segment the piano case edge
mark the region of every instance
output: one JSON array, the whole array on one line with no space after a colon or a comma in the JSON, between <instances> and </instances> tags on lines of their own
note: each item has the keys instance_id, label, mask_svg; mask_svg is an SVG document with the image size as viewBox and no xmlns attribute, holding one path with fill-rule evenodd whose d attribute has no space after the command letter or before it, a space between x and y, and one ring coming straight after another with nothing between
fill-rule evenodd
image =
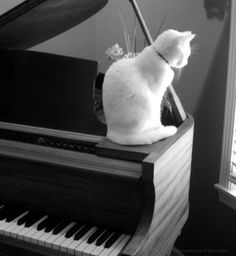
<instances>
[{"instance_id":1,"label":"piano case edge","mask_svg":"<svg viewBox=\"0 0 236 256\"><path fill-rule=\"evenodd\" d=\"M179 127L176 135L168 139L164 140L164 143L155 143L156 150L147 155L142 162L142 170L141 181L144 191L144 203L140 220L136 230L130 241L121 253L124 256L134 256L149 255L147 256L166 255L162 253L170 251L188 216L188 202L189 182L191 166L191 159L193 136L193 119L189 115L185 122ZM184 177L184 186L179 182L183 182Z\"/></svg>"},{"instance_id":2,"label":"piano case edge","mask_svg":"<svg viewBox=\"0 0 236 256\"><path fill-rule=\"evenodd\" d=\"M165 147L161 146L161 150L157 150L149 154L142 162L142 179L144 187L144 205L142 214L136 231L132 238L122 252L122 256L158 256L169 255L175 242L188 218L189 208L189 189L191 169L192 152L194 129L194 121L190 114L184 122L178 129L177 134L166 140Z\"/></svg>"}]
</instances>

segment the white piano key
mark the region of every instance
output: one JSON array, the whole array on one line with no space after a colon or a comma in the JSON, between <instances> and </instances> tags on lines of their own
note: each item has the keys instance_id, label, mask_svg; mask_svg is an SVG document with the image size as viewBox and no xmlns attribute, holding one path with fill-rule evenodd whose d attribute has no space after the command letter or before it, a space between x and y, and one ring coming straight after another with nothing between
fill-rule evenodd
<instances>
[{"instance_id":1,"label":"white piano key","mask_svg":"<svg viewBox=\"0 0 236 256\"><path fill-rule=\"evenodd\" d=\"M67 252L67 249L69 245L75 241L74 238L77 232L83 228L84 226L85 225L81 226L81 227L72 237L68 238L61 244L60 243L59 250L63 252Z\"/></svg>"},{"instance_id":2,"label":"white piano key","mask_svg":"<svg viewBox=\"0 0 236 256\"><path fill-rule=\"evenodd\" d=\"M106 230L104 230L97 238L93 243L89 244L89 246L85 248L83 252L83 256L90 256L92 251L93 251L99 246L95 246L97 245L95 244L98 238L99 239L101 237Z\"/></svg>"},{"instance_id":3,"label":"white piano key","mask_svg":"<svg viewBox=\"0 0 236 256\"><path fill-rule=\"evenodd\" d=\"M27 234L31 235L30 234L30 232L32 236L33 235L32 233L33 229L36 233L36 228L38 224L45 220L48 216L47 214L46 216L44 216L39 220L32 225L33 226L28 227L24 227L24 229L23 229L17 234L17 238L21 240L24 240L24 237L26 241L26 238Z\"/></svg>"},{"instance_id":4,"label":"white piano key","mask_svg":"<svg viewBox=\"0 0 236 256\"><path fill-rule=\"evenodd\" d=\"M89 246L85 248L83 252L83 256L90 256L92 251L94 251L96 247L96 245L94 244L90 244Z\"/></svg>"},{"instance_id":5,"label":"white piano key","mask_svg":"<svg viewBox=\"0 0 236 256\"><path fill-rule=\"evenodd\" d=\"M46 216L42 217L40 221L39 220L38 224L36 225L34 225L29 229L27 233L24 234L24 236L23 240L26 241L30 242L31 239L33 235L34 235L40 231L37 230L37 226L39 223L40 223L45 220L48 216L47 214Z\"/></svg>"},{"instance_id":6,"label":"white piano key","mask_svg":"<svg viewBox=\"0 0 236 256\"><path fill-rule=\"evenodd\" d=\"M101 254L104 249L104 244L102 245L94 247L96 248L92 251L91 255L97 256Z\"/></svg>"},{"instance_id":7,"label":"white piano key","mask_svg":"<svg viewBox=\"0 0 236 256\"><path fill-rule=\"evenodd\" d=\"M57 238L56 237L57 235L52 234L48 239L44 241L44 247L51 248L52 248L53 245L52 244Z\"/></svg>"},{"instance_id":8,"label":"white piano key","mask_svg":"<svg viewBox=\"0 0 236 256\"><path fill-rule=\"evenodd\" d=\"M103 246L103 250L102 251L99 255L99 256L103 254L104 255L109 255L115 248L125 237L126 235L124 234L120 236L113 244L110 248L106 248L104 247L106 242L104 242L102 246ZM88 256L93 255L94 255L93 253Z\"/></svg>"},{"instance_id":9,"label":"white piano key","mask_svg":"<svg viewBox=\"0 0 236 256\"><path fill-rule=\"evenodd\" d=\"M15 238L17 238L17 234L22 230L24 229L24 225L20 225L19 227L19 225L15 225L16 227L15 228L10 230L10 237Z\"/></svg>"},{"instance_id":10,"label":"white piano key","mask_svg":"<svg viewBox=\"0 0 236 256\"><path fill-rule=\"evenodd\" d=\"M53 235L53 231L49 231L51 232L44 232L43 236L40 237L37 243L38 245L43 246L44 246L46 240L47 240Z\"/></svg>"},{"instance_id":11,"label":"white piano key","mask_svg":"<svg viewBox=\"0 0 236 256\"><path fill-rule=\"evenodd\" d=\"M26 211L20 215L10 222L6 222L6 220L0 221L0 234L3 233L7 236L10 236L18 239L23 240L46 247L51 248L57 251L65 252L72 255L81 256L117 256L121 251L131 236L122 234L113 244L110 248L104 248L106 242L112 235L112 234L104 241L102 245L96 247L96 241L105 231L99 235L93 243L89 244L87 240L98 228L93 226L82 238L78 240L74 240L75 237L79 230L80 230L85 226L82 226L71 238L66 238L65 235L77 222L72 222L65 227L62 231L54 236L53 231L47 233L43 230L37 230L38 224L44 221L48 216L47 214L39 220L30 227L25 227L24 224L17 225L18 220L30 212ZM4 205L0 205L0 209L5 206Z\"/></svg>"},{"instance_id":12,"label":"white piano key","mask_svg":"<svg viewBox=\"0 0 236 256\"><path fill-rule=\"evenodd\" d=\"M100 245L95 247L95 249L93 250L91 255L96 255L96 256L100 255L105 248L104 246L107 240L109 240L109 238L114 234L112 233L111 233L104 242Z\"/></svg>"},{"instance_id":13,"label":"white piano key","mask_svg":"<svg viewBox=\"0 0 236 256\"><path fill-rule=\"evenodd\" d=\"M40 241L39 245L41 245L45 247L52 247L52 242L56 240L60 235L65 234L62 232L67 232L64 230L68 230L71 226L71 223L69 224L58 234L57 235L53 234L54 228L50 233L49 231L48 235L44 235L44 236L40 238ZM58 249L59 251L59 247L58 245ZM73 226L75 223L74 221L74 223Z\"/></svg>"},{"instance_id":14,"label":"white piano key","mask_svg":"<svg viewBox=\"0 0 236 256\"><path fill-rule=\"evenodd\" d=\"M55 235L55 236L55 240L54 238L54 237L52 238L48 241L47 242L46 247L48 243L51 247L56 250L59 250L59 247L66 239L65 235L67 231L69 231L76 223L77 222L73 222L71 223L63 230L57 235ZM53 241L52 239L53 239L54 239Z\"/></svg>"},{"instance_id":15,"label":"white piano key","mask_svg":"<svg viewBox=\"0 0 236 256\"><path fill-rule=\"evenodd\" d=\"M38 244L38 242L41 236L43 236L45 234L44 229L39 231L38 230L34 233L30 239L30 242L36 244Z\"/></svg>"},{"instance_id":16,"label":"white piano key","mask_svg":"<svg viewBox=\"0 0 236 256\"><path fill-rule=\"evenodd\" d=\"M124 247L130 238L130 235L126 235L114 249L113 249L108 255L105 249L99 256L117 256L121 251Z\"/></svg>"},{"instance_id":17,"label":"white piano key","mask_svg":"<svg viewBox=\"0 0 236 256\"><path fill-rule=\"evenodd\" d=\"M82 241L80 245L76 247L75 251L75 255L78 256L83 256L83 253L85 249L86 248L90 245L87 243L87 239L84 239L86 240ZM95 230L94 233L96 230L95 228Z\"/></svg>"},{"instance_id":18,"label":"white piano key","mask_svg":"<svg viewBox=\"0 0 236 256\"><path fill-rule=\"evenodd\" d=\"M28 211L25 212L18 216L16 218L9 222L5 222L5 223L3 226L2 224L0 228L1 230L3 235L8 236L10 236L10 233L9 232L17 226L17 221L22 217L28 213Z\"/></svg>"},{"instance_id":19,"label":"white piano key","mask_svg":"<svg viewBox=\"0 0 236 256\"><path fill-rule=\"evenodd\" d=\"M4 236L5 232L5 229L6 231L7 227L11 225L13 223L9 222L5 221L5 223L4 221L0 227L0 231L2 235L3 234Z\"/></svg>"},{"instance_id":20,"label":"white piano key","mask_svg":"<svg viewBox=\"0 0 236 256\"><path fill-rule=\"evenodd\" d=\"M73 242L68 246L67 251L70 254L75 254L76 250L77 247L84 241L86 240L84 239L87 239L89 235L96 231L97 227L92 227L82 238L78 240L74 240L74 242Z\"/></svg>"},{"instance_id":21,"label":"white piano key","mask_svg":"<svg viewBox=\"0 0 236 256\"><path fill-rule=\"evenodd\" d=\"M17 221L22 217L26 215L29 211L27 211L25 212L19 216L15 218L15 219L10 222L12 224L10 225L9 226L5 228L5 230L4 234L7 235L9 234L10 236L10 232L17 227L19 227L19 225L17 225Z\"/></svg>"},{"instance_id":22,"label":"white piano key","mask_svg":"<svg viewBox=\"0 0 236 256\"><path fill-rule=\"evenodd\" d=\"M19 225L21 226L18 226L14 229L10 231L10 236L14 238L17 238L17 234L22 230L24 229L24 225Z\"/></svg>"},{"instance_id":23,"label":"white piano key","mask_svg":"<svg viewBox=\"0 0 236 256\"><path fill-rule=\"evenodd\" d=\"M61 245L59 245L59 250L62 252L66 253L67 251L68 246L74 241L73 238L75 236L70 237L70 238L63 241Z\"/></svg>"},{"instance_id":24,"label":"white piano key","mask_svg":"<svg viewBox=\"0 0 236 256\"><path fill-rule=\"evenodd\" d=\"M6 218L0 222L0 234L4 234L4 232L7 226L11 224L11 223L6 221Z\"/></svg>"},{"instance_id":25,"label":"white piano key","mask_svg":"<svg viewBox=\"0 0 236 256\"><path fill-rule=\"evenodd\" d=\"M52 243L56 240L57 240L58 237L62 236L62 234L64 230L65 229L69 227L71 227L71 222L68 226L63 229L60 233L56 234L51 234L53 235L44 242L44 246L50 248L52 247Z\"/></svg>"},{"instance_id":26,"label":"white piano key","mask_svg":"<svg viewBox=\"0 0 236 256\"><path fill-rule=\"evenodd\" d=\"M4 229L1 228L4 227L5 224L7 223L5 219L3 220L1 220L0 223L0 234L2 235L4 233Z\"/></svg>"}]
</instances>

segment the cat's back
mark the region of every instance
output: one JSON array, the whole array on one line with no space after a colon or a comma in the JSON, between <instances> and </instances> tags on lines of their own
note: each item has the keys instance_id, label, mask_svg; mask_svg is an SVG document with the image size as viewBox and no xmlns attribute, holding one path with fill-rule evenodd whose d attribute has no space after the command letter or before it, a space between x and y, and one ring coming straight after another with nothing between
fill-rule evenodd
<instances>
[{"instance_id":1,"label":"cat's back","mask_svg":"<svg viewBox=\"0 0 236 256\"><path fill-rule=\"evenodd\" d=\"M108 101L115 100L120 97L124 99L126 96L134 93L134 86L135 82L137 79L137 73L133 58L126 58L117 61L111 65L108 69L105 74L103 85L103 95L104 101Z\"/></svg>"},{"instance_id":2,"label":"cat's back","mask_svg":"<svg viewBox=\"0 0 236 256\"><path fill-rule=\"evenodd\" d=\"M129 76L133 74L134 71L135 73L135 58L123 58L125 59L121 59L115 62L110 66L106 72L105 78L115 77L117 78L121 78L124 76L129 75Z\"/></svg>"}]
</instances>

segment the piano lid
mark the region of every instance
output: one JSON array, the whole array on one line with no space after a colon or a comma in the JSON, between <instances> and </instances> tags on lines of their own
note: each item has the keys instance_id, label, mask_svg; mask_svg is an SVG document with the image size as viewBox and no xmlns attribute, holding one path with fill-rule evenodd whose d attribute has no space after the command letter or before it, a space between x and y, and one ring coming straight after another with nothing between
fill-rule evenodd
<instances>
[{"instance_id":1,"label":"piano lid","mask_svg":"<svg viewBox=\"0 0 236 256\"><path fill-rule=\"evenodd\" d=\"M36 45L58 35L79 24L93 15L105 6L108 0L25 0L20 4L0 16L0 48L9 48L26 49Z\"/></svg>"}]
</instances>

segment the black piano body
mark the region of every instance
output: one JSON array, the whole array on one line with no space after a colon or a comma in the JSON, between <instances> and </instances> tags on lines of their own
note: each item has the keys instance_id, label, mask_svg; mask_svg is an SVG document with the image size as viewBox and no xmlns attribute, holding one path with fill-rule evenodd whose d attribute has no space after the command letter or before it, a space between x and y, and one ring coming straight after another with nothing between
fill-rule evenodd
<instances>
[{"instance_id":1,"label":"black piano body","mask_svg":"<svg viewBox=\"0 0 236 256\"><path fill-rule=\"evenodd\" d=\"M188 201L193 135L193 120L190 115L179 127L176 135L152 145L135 147L116 145L105 138L106 126L98 120L96 114L102 114L96 108L98 102L95 82L98 74L96 61L88 60L29 51L26 49L70 28L94 14L106 4L106 0L87 1L69 0L28 0L0 17L0 52L1 60L4 65L0 73L0 203L14 205L32 210L39 210L48 214L57 215L77 221L127 234L129 238L118 255L137 256L168 255L170 252L188 217ZM70 255L70 253L58 251L2 234L0 224L0 255L12 255L21 247L24 254L34 255ZM37 34L32 33L37 26L43 26L45 17L49 25ZM53 14L58 13L64 18L58 20Z\"/></svg>"}]
</instances>

